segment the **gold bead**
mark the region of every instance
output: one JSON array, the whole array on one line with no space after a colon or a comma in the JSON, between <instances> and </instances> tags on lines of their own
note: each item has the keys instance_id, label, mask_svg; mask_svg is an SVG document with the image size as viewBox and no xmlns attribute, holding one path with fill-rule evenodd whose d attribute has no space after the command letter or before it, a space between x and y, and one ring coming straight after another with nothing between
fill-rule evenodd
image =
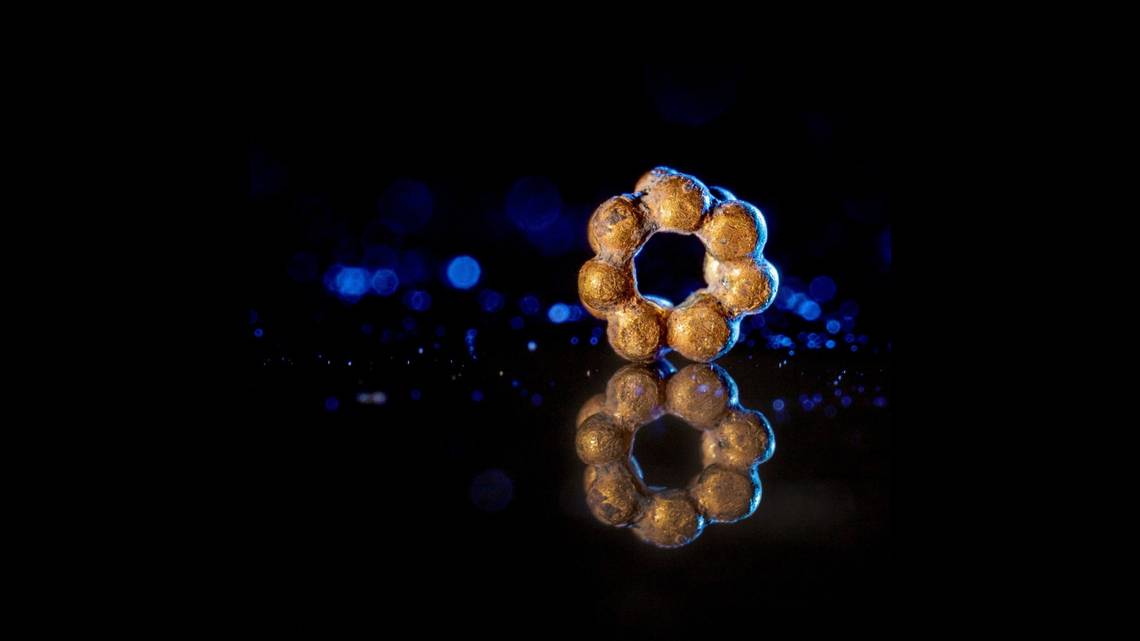
<instances>
[{"instance_id":1,"label":"gold bead","mask_svg":"<svg viewBox=\"0 0 1140 641\"><path fill-rule=\"evenodd\" d=\"M667 490L653 495L643 515L634 526L634 530L639 538L656 546L670 548L683 546L693 541L704 530L704 518L696 509L689 495L681 490Z\"/></svg>"},{"instance_id":2,"label":"gold bead","mask_svg":"<svg viewBox=\"0 0 1140 641\"><path fill-rule=\"evenodd\" d=\"M614 350L623 358L633 361L650 361L656 359L666 347L666 328L665 321L669 314L669 310L652 300L640 298L629 304L619 308L608 317L607 337Z\"/></svg>"},{"instance_id":3,"label":"gold bead","mask_svg":"<svg viewBox=\"0 0 1140 641\"><path fill-rule=\"evenodd\" d=\"M635 428L659 417L663 411L664 392L665 386L656 373L648 368L635 365L628 365L618 370L608 381L605 406L609 413L621 423Z\"/></svg>"},{"instance_id":4,"label":"gold bead","mask_svg":"<svg viewBox=\"0 0 1140 641\"><path fill-rule=\"evenodd\" d=\"M594 259L585 263L579 273L578 284L581 301L592 311L607 312L615 308L630 298L634 291L632 271L614 266L600 259Z\"/></svg>"},{"instance_id":5,"label":"gold bead","mask_svg":"<svg viewBox=\"0 0 1140 641\"><path fill-rule=\"evenodd\" d=\"M735 386L720 367L707 364L692 364L683 368L669 379L666 389L666 410L701 430L716 428L718 420L724 413L729 403L735 402L736 393Z\"/></svg>"},{"instance_id":6,"label":"gold bead","mask_svg":"<svg viewBox=\"0 0 1140 641\"><path fill-rule=\"evenodd\" d=\"M771 428L766 418L758 412L742 409L731 409L724 416L716 429L702 434L705 464L716 463L739 470L746 470L769 459L774 452L775 442Z\"/></svg>"},{"instance_id":7,"label":"gold bead","mask_svg":"<svg viewBox=\"0 0 1140 641\"><path fill-rule=\"evenodd\" d=\"M704 291L699 291L690 296L688 300L672 311L667 320L667 335L668 345L688 359L701 362L710 361L720 356L734 344L738 331L738 326L729 320L727 312L712 295Z\"/></svg>"},{"instance_id":8,"label":"gold bead","mask_svg":"<svg viewBox=\"0 0 1140 641\"><path fill-rule=\"evenodd\" d=\"M703 183L691 176L663 168L657 168L638 181L637 188L639 192L644 192L641 198L647 207L653 219L661 230L685 233L695 232L700 226L711 203L711 195Z\"/></svg>"},{"instance_id":9,"label":"gold bead","mask_svg":"<svg viewBox=\"0 0 1140 641\"><path fill-rule=\"evenodd\" d=\"M704 266L705 279L709 286L709 290L723 305L726 311L733 317L759 312L767 308L774 300L778 285L778 275L770 263L762 258L749 257L723 262L707 254Z\"/></svg>"},{"instance_id":10,"label":"gold bead","mask_svg":"<svg viewBox=\"0 0 1140 641\"><path fill-rule=\"evenodd\" d=\"M619 462L600 466L589 466L585 475L586 487L586 501L591 513L600 521L611 526L623 526L632 523L639 515L646 500L647 491L643 483L626 463Z\"/></svg>"},{"instance_id":11,"label":"gold bead","mask_svg":"<svg viewBox=\"0 0 1140 641\"><path fill-rule=\"evenodd\" d=\"M737 259L756 254L762 250L766 230L762 216L757 208L746 202L734 200L718 204L703 225L698 233L710 255L722 261Z\"/></svg>"},{"instance_id":12,"label":"gold bead","mask_svg":"<svg viewBox=\"0 0 1140 641\"><path fill-rule=\"evenodd\" d=\"M629 196L622 195L609 199L596 209L590 220L588 228L588 238L590 245L598 256L613 264L622 264L631 259L645 241L649 231L646 218L642 213L638 204Z\"/></svg>"},{"instance_id":13,"label":"gold bead","mask_svg":"<svg viewBox=\"0 0 1140 641\"><path fill-rule=\"evenodd\" d=\"M575 425L580 426L586 419L595 414L604 410L606 398L606 394L596 394L589 399L579 410L576 420Z\"/></svg>"},{"instance_id":14,"label":"gold bead","mask_svg":"<svg viewBox=\"0 0 1140 641\"><path fill-rule=\"evenodd\" d=\"M585 463L592 465L615 462L623 459L628 456L631 444L631 432L617 425L613 419L600 412L584 420L576 435L576 450L580 459Z\"/></svg>"},{"instance_id":15,"label":"gold bead","mask_svg":"<svg viewBox=\"0 0 1140 641\"><path fill-rule=\"evenodd\" d=\"M717 465L712 465L703 470L690 490L699 510L710 523L731 523L750 516L755 510L759 502L761 491L759 481L752 469L747 474Z\"/></svg>"}]
</instances>

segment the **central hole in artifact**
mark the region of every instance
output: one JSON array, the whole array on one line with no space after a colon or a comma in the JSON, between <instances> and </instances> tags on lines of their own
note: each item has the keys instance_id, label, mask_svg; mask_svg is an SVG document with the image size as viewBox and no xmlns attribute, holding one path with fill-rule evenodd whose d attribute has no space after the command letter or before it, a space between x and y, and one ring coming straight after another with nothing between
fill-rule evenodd
<instances>
[{"instance_id":1,"label":"central hole in artifact","mask_svg":"<svg viewBox=\"0 0 1140 641\"><path fill-rule=\"evenodd\" d=\"M673 415L666 415L638 429L633 448L633 454L644 472L644 480L649 485L683 489L703 468L701 457L701 432Z\"/></svg>"},{"instance_id":2,"label":"central hole in artifact","mask_svg":"<svg viewBox=\"0 0 1140 641\"><path fill-rule=\"evenodd\" d=\"M662 233L653 235L634 260L639 290L643 295L662 297L677 305L684 301L690 293L705 286L703 275L703 263L705 251L702 242L694 235Z\"/></svg>"}]
</instances>

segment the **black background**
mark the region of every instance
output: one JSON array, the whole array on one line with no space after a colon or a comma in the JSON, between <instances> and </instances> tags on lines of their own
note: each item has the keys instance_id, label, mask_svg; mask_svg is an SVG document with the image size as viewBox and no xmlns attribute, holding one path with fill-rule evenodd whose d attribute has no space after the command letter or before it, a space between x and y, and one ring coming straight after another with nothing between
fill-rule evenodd
<instances>
[{"instance_id":1,"label":"black background","mask_svg":"<svg viewBox=\"0 0 1140 641\"><path fill-rule=\"evenodd\" d=\"M474 63L441 70L381 68L368 77L296 80L288 73L258 75L237 105L249 173L239 227L242 307L234 323L245 350L239 374L247 403L227 448L240 474L221 534L238 550L240 576L286 594L317 591L353 599L431 602L481 625L517 620L519 609L593 626L615 623L663 631L713 629L775 608L884 603L891 593L890 188L892 102L864 69L777 83L762 65L488 66ZM574 415L623 363L605 344L588 345L593 318L555 326L544 315L551 302L576 303L576 270L589 256L584 223L597 203L631 189L640 174L657 165L670 166L726 188L764 210L770 230L766 256L781 270L782 287L803 292L813 276L830 275L839 291L815 323L773 305L765 328L752 328L720 363L737 382L742 404L765 412L776 432L776 454L759 469L765 493L756 514L741 523L709 526L691 546L661 551L593 520L585 506L580 464L573 451ZM430 310L412 313L398 294L345 303L316 279L295 279L298 252L316 260L321 272L336 263L367 264L367 242L423 253L430 275L416 287L432 294ZM542 251L503 211L507 192L524 176L542 176L557 186L573 237L558 252ZM697 432L672 424L640 431L635 451L651 483L682 485L700 469ZM656 237L637 260L642 290L679 299L700 276L701 247L691 238ZM420 230L402 234L375 225L378 201L393 181L411 178L431 188L432 216ZM842 301L856 301L861 349L771 349L767 334L817 332ZM472 495L472 481L486 470L501 470L511 482L505 509L487 512ZM440 275L447 260L460 253L478 258L483 278L469 293L449 288ZM486 314L476 301L483 287L504 294L503 310ZM817 393L838 410L830 416L797 400ZM520 313L517 301L529 293L543 302L536 316ZM831 394L838 376L854 401L841 409ZM359 404L358 392L385 391L383 406ZM474 360L463 337L476 328ZM522 330L508 326L515 315L525 319Z\"/></svg>"}]
</instances>

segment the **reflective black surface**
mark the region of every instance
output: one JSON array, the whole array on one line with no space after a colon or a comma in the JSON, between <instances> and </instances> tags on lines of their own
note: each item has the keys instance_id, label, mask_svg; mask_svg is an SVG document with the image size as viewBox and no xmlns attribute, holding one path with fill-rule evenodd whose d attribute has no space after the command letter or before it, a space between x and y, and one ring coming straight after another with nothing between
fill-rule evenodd
<instances>
[{"instance_id":1,"label":"reflective black surface","mask_svg":"<svg viewBox=\"0 0 1140 641\"><path fill-rule=\"evenodd\" d=\"M766 607L882 604L891 595L891 217L887 178L889 122L870 84L816 82L804 91L774 93L760 66L736 65L710 69L652 65L640 68L530 70L513 67L451 75L392 72L380 83L359 80L300 87L285 81L257 89L245 107L247 179L239 228L245 265L236 276L243 298L232 325L242 349L236 365L243 402L232 427L219 427L229 495L217 533L236 552L235 582L271 586L273 594L335 593L347 603L374 598L392 605L419 603L474 624L507 625L523 610L574 626L630 625L653 631L708 631L726 619L760 617ZM711 525L691 546L661 550L593 519L586 506L574 440L576 412L623 363L606 344L603 324L587 316L555 323L554 304L576 305L576 270L589 255L584 224L596 204L631 187L641 173L661 163L726 187L762 209L770 227L766 254L781 272L781 296L769 311L744 325L739 344L719 362L736 381L742 405L764 411L776 434L776 454L760 468L763 497L754 515L734 525ZM701 468L698 434L666 421L642 428L635 451L650 483L681 485ZM700 283L700 243L673 237L652 240L637 265L647 291L679 300ZM476 258L481 272L474 287L457 290L446 268L460 254ZM368 288L357 297L353 277L336 278L344 268L364 270ZM375 275L384 269L400 280L392 290Z\"/></svg>"}]
</instances>

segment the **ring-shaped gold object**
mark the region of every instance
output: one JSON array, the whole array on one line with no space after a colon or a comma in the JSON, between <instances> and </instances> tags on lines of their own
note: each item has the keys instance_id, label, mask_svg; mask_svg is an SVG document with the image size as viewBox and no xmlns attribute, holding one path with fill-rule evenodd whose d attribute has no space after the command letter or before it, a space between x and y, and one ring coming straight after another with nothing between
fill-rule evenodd
<instances>
[{"instance_id":1,"label":"ring-shaped gold object","mask_svg":"<svg viewBox=\"0 0 1140 641\"><path fill-rule=\"evenodd\" d=\"M765 219L759 209L718 187L711 190L695 178L665 167L658 167L645 174L636 184L635 193L616 196L601 204L591 216L588 228L589 243L597 255L582 266L577 280L582 305L594 316L607 321L607 337L614 351L630 361L653 361L672 348L690 360L708 362L726 353L737 342L740 318L765 310L774 300L778 286L778 273L762 255L767 235ZM696 234L706 249L703 272L708 287L695 291L677 307L665 299L643 296L638 290L634 258L654 233Z\"/></svg>"},{"instance_id":2,"label":"ring-shaped gold object","mask_svg":"<svg viewBox=\"0 0 1140 641\"><path fill-rule=\"evenodd\" d=\"M579 458L587 464L584 478L587 504L595 518L608 525L631 528L640 539L656 546L670 548L686 545L700 535L707 523L732 523L748 517L756 510L762 493L757 467L772 456L776 443L769 421L761 413L739 406L736 384L723 368L712 364L692 364L675 373L666 361L651 366L627 365L616 372L607 383L606 393L594 396L581 407L577 420L576 448ZM702 456L705 469L683 490L647 486L631 449L637 429L666 413L673 415L702 431Z\"/></svg>"}]
</instances>

